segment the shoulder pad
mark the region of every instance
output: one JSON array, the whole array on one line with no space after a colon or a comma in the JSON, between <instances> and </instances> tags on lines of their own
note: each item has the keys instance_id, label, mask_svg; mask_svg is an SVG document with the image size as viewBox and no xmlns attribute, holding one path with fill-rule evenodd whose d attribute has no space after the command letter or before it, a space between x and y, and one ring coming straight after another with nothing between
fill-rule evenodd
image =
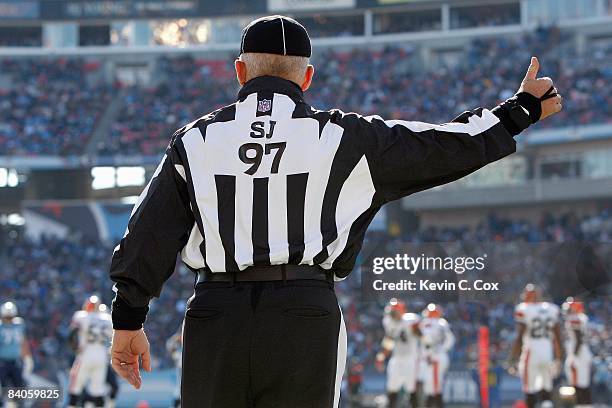
<instances>
[{"instance_id":1,"label":"shoulder pad","mask_svg":"<svg viewBox=\"0 0 612 408\"><path fill-rule=\"evenodd\" d=\"M556 318L560 313L560 309L556 304L549 302L545 302L542 307L550 313L554 314Z\"/></svg>"},{"instance_id":2,"label":"shoulder pad","mask_svg":"<svg viewBox=\"0 0 612 408\"><path fill-rule=\"evenodd\" d=\"M85 311L81 310L77 311L76 311L73 316L73 320L81 319L87 316L89 314Z\"/></svg>"},{"instance_id":3,"label":"shoulder pad","mask_svg":"<svg viewBox=\"0 0 612 408\"><path fill-rule=\"evenodd\" d=\"M525 322L528 317L528 313L529 315L527 304L523 303L519 303L515 308L514 313L514 320L519 323L525 323Z\"/></svg>"},{"instance_id":4,"label":"shoulder pad","mask_svg":"<svg viewBox=\"0 0 612 408\"><path fill-rule=\"evenodd\" d=\"M413 323L418 323L419 321L419 316L414 313L406 313L402 316L402 320L406 322Z\"/></svg>"}]
</instances>

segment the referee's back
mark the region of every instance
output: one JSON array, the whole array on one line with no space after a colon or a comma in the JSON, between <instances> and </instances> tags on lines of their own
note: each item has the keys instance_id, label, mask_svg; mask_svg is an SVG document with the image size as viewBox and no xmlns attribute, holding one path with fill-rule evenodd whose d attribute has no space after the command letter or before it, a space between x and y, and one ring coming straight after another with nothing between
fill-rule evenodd
<instances>
[{"instance_id":1,"label":"referee's back","mask_svg":"<svg viewBox=\"0 0 612 408\"><path fill-rule=\"evenodd\" d=\"M383 201L374 199L375 188L365 154L365 146L356 133L345 133L347 118L340 112L319 112L307 105L298 86L281 78L261 77L248 82L240 92L237 102L189 125L175 135L176 159L184 166L187 184L194 190L189 202L194 203L196 223L183 252L183 260L193 268L208 268L213 272L238 272L250 266L289 264L320 265L326 269L335 268L341 277L351 269L358 245L367 225Z\"/></svg>"},{"instance_id":2,"label":"referee's back","mask_svg":"<svg viewBox=\"0 0 612 408\"><path fill-rule=\"evenodd\" d=\"M457 179L515 151L514 137L530 123L525 109L516 110L517 100L510 100L491 110L478 108L442 125L367 117L335 110L319 111L306 104L300 85L275 75L260 75L245 82L235 102L196 120L175 133L162 160L134 208L126 234L114 253L110 273L117 295L113 304L113 321L115 330L141 330L151 297L159 296L163 284L175 269L177 254L198 275L195 293L188 304L183 335L184 346L182 392L182 407L303 407L337 407L346 354L346 331L333 289L334 281L346 277L352 270L367 227L380 207L386 202ZM257 20L244 29L241 53L310 57L310 43L305 29L294 20L278 15Z\"/></svg>"},{"instance_id":3,"label":"referee's back","mask_svg":"<svg viewBox=\"0 0 612 408\"><path fill-rule=\"evenodd\" d=\"M178 130L173 137L162 161L133 211L127 236L138 234L135 224L150 222L150 226L169 225L157 243L162 251L169 247L173 255L164 269L173 268L175 252L181 251L181 258L192 270L207 269L213 272L240 272L249 267L286 264L319 265L341 279L351 271L368 225L381 206L388 201L459 178L514 151L514 140L495 115L487 110L462 114L465 121L441 125L366 117L337 110L319 111L306 104L298 85L284 79L266 76L252 79L240 90L237 102L213 112ZM161 190L167 198L160 213L147 215L140 206ZM155 240L150 229L144 230L139 240ZM121 251L122 259L139 255L135 252Z\"/></svg>"}]
</instances>

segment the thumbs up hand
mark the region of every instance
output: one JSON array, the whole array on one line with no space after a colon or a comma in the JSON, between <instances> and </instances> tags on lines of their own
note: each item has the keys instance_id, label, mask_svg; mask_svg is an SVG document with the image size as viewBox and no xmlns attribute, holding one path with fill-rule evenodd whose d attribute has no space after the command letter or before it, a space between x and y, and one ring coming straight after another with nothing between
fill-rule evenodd
<instances>
[{"instance_id":1,"label":"thumbs up hand","mask_svg":"<svg viewBox=\"0 0 612 408\"><path fill-rule=\"evenodd\" d=\"M536 57L532 57L529 67L517 93L524 92L528 93L540 99L544 96L551 87L553 87L552 93L554 96L541 101L541 115L539 119L541 120L562 110L562 96L558 94L551 78L547 77L537 78L537 74L539 70L539 62Z\"/></svg>"}]
</instances>

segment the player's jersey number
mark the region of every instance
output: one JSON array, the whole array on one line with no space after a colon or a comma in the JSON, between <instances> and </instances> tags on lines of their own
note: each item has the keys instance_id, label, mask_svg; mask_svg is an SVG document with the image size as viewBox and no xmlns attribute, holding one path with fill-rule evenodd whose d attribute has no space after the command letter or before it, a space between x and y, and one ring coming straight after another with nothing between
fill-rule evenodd
<instances>
[{"instance_id":1,"label":"player's jersey number","mask_svg":"<svg viewBox=\"0 0 612 408\"><path fill-rule=\"evenodd\" d=\"M0 331L1 344L5 345L20 344L23 340L24 336L21 330L13 329L5 329Z\"/></svg>"},{"instance_id":2,"label":"player's jersey number","mask_svg":"<svg viewBox=\"0 0 612 408\"><path fill-rule=\"evenodd\" d=\"M545 318L535 317L532 321L530 329L530 337L535 339L544 338L550 338L552 331L554 327L554 320L551 318Z\"/></svg>"},{"instance_id":3,"label":"player's jersey number","mask_svg":"<svg viewBox=\"0 0 612 408\"><path fill-rule=\"evenodd\" d=\"M86 332L86 342L89 344L105 344L109 343L111 335L108 327L104 324L94 324L89 325Z\"/></svg>"}]
</instances>

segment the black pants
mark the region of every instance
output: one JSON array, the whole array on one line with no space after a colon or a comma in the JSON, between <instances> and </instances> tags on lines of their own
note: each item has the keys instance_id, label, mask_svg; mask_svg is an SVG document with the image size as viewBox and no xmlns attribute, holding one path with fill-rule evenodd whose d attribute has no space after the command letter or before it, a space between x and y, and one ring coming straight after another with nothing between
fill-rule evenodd
<instances>
[{"instance_id":1,"label":"black pants","mask_svg":"<svg viewBox=\"0 0 612 408\"><path fill-rule=\"evenodd\" d=\"M22 375L22 366L20 362L16 360L0 360L0 384L4 387L22 388L25 387L25 383L24 379Z\"/></svg>"},{"instance_id":2,"label":"black pants","mask_svg":"<svg viewBox=\"0 0 612 408\"><path fill-rule=\"evenodd\" d=\"M340 383L346 359L346 332L332 284L324 281L298 280L284 282L237 282L233 284L224 282L205 282L197 285L194 297L190 300L185 317L183 363L181 394L183 408L330 408L338 405Z\"/></svg>"}]
</instances>

